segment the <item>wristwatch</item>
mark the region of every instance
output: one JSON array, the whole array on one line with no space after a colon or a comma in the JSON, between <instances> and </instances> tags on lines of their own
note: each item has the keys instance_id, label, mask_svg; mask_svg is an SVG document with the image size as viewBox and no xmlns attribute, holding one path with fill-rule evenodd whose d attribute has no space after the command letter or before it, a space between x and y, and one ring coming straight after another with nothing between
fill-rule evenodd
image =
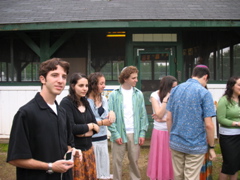
<instances>
[{"instance_id":1,"label":"wristwatch","mask_svg":"<svg viewBox=\"0 0 240 180\"><path fill-rule=\"evenodd\" d=\"M52 169L52 163L48 163L48 171L47 169L46 173L50 174L54 173Z\"/></svg>"},{"instance_id":2,"label":"wristwatch","mask_svg":"<svg viewBox=\"0 0 240 180\"><path fill-rule=\"evenodd\" d=\"M215 145L212 146L208 145L209 150L210 149L214 149L215 147Z\"/></svg>"}]
</instances>

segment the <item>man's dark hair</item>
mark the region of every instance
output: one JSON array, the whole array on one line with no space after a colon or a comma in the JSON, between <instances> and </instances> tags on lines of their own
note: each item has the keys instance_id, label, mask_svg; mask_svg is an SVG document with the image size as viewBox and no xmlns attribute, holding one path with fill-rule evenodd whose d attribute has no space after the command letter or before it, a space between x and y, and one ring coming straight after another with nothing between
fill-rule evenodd
<instances>
[{"instance_id":1,"label":"man's dark hair","mask_svg":"<svg viewBox=\"0 0 240 180\"><path fill-rule=\"evenodd\" d=\"M61 66L64 70L66 73L67 75L69 72L70 64L68 62L64 61L59 58L54 58L50 59L41 63L39 69L39 76L43 76L45 79L49 71L52 71L57 69L57 65Z\"/></svg>"},{"instance_id":2,"label":"man's dark hair","mask_svg":"<svg viewBox=\"0 0 240 180\"><path fill-rule=\"evenodd\" d=\"M201 78L205 75L209 75L207 77L208 80L210 77L210 72L207 66L203 65L198 65L193 69L192 76L195 77Z\"/></svg>"}]
</instances>

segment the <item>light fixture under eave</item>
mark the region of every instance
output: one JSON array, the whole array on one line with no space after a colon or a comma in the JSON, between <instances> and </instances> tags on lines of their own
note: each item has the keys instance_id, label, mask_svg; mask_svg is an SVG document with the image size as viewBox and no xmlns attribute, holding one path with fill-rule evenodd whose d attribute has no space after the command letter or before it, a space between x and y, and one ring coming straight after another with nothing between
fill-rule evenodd
<instances>
[{"instance_id":1,"label":"light fixture under eave","mask_svg":"<svg viewBox=\"0 0 240 180\"><path fill-rule=\"evenodd\" d=\"M126 37L126 34L107 34L106 37Z\"/></svg>"},{"instance_id":2,"label":"light fixture under eave","mask_svg":"<svg viewBox=\"0 0 240 180\"><path fill-rule=\"evenodd\" d=\"M108 32L106 36L107 37L126 37L126 34L125 33L127 32L123 31L116 31L114 32Z\"/></svg>"}]
</instances>

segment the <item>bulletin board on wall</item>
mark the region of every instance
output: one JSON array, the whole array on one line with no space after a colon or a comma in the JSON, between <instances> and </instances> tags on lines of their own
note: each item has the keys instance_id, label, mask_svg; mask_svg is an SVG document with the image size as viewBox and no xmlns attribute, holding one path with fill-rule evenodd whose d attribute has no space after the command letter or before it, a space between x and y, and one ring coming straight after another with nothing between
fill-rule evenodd
<instances>
[{"instance_id":1,"label":"bulletin board on wall","mask_svg":"<svg viewBox=\"0 0 240 180\"><path fill-rule=\"evenodd\" d=\"M104 95L108 100L109 95L113 90L118 88L120 86L117 85L115 86L106 86L106 87L102 93L103 97Z\"/></svg>"}]
</instances>

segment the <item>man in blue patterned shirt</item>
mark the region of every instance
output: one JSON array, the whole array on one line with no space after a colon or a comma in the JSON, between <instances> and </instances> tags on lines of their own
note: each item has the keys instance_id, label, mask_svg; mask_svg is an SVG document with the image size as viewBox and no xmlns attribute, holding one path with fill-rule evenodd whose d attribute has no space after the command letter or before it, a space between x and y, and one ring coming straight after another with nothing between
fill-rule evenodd
<instances>
[{"instance_id":1,"label":"man in blue patterned shirt","mask_svg":"<svg viewBox=\"0 0 240 180\"><path fill-rule=\"evenodd\" d=\"M138 80L138 69L133 66L129 66L124 68L119 76L119 81L121 85L118 89L114 90L109 96L109 110L115 111L116 117L116 121L110 126L108 128L111 133L111 141L113 141L112 153L113 161L113 180L122 180L122 161L127 150L128 156L130 164L130 178L133 180L140 180L140 172L138 166L138 162L140 151L140 146L144 144L145 139L145 135L148 128L148 120L146 111L145 107L144 98L142 92L135 87Z\"/></svg>"},{"instance_id":2,"label":"man in blue patterned shirt","mask_svg":"<svg viewBox=\"0 0 240 180\"><path fill-rule=\"evenodd\" d=\"M197 65L193 70L192 77L185 82L172 89L170 97L168 101L167 108L168 111L167 116L167 121L168 129L170 133L170 146L172 153L173 164L174 172L174 176L175 180L182 180L186 179L199 180L200 171L203 163L205 153L209 150L210 156L210 160L214 159L216 156L214 149L214 125L212 121L212 117L217 115L216 114L214 107L213 99L211 93L205 88L209 78L210 73L208 67L204 65Z\"/></svg>"}]
</instances>

